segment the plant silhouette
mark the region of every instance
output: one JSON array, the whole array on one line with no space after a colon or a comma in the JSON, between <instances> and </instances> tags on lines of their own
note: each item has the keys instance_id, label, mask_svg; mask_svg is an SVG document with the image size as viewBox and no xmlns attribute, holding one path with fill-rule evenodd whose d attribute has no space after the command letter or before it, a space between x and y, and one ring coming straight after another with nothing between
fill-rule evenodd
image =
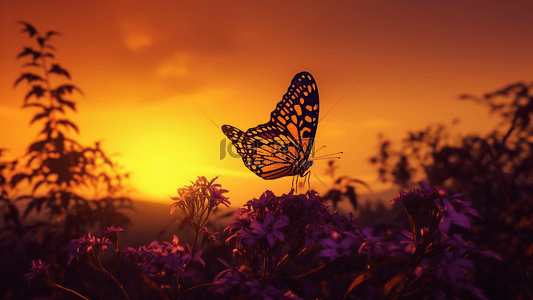
<instances>
[{"instance_id":1,"label":"plant silhouette","mask_svg":"<svg viewBox=\"0 0 533 300\"><path fill-rule=\"evenodd\" d=\"M12 161L4 162L0 165L0 193L3 216L3 220L0 246L3 252L2 259L7 265L24 266L32 259L49 256L53 263L65 261L64 248L71 239L77 238L92 228L102 229L112 224L124 226L131 221L121 210L132 208L132 202L123 183L129 174L123 172L100 147L100 142L95 142L94 146L82 146L71 133L78 133L78 126L65 116L68 111L76 111L76 102L68 98L75 93L83 94L80 88L70 83L71 75L68 71L55 61L55 48L50 44L51 39L62 34L55 31L48 31L42 36L37 29L29 23L20 21L24 28L22 33L28 33L30 38L36 41L37 47L26 47L18 54L17 59L30 59L23 67L32 71L23 72L14 83L14 88L27 81L30 88L24 99L22 109L33 108L38 110L30 121L31 125L41 124L42 128L35 141L30 144L26 153L21 157ZM12 293L21 277L2 272L2 290L2 294ZM65 276L64 271L58 270L56 276Z\"/></svg>"},{"instance_id":2,"label":"plant silhouette","mask_svg":"<svg viewBox=\"0 0 533 300\"><path fill-rule=\"evenodd\" d=\"M382 181L391 181L404 188L412 185L413 181L425 178L430 185L445 185L456 191L463 191L484 218L475 229L471 240L501 252L505 263L488 263L479 260L484 276L482 289L487 291L487 295L504 299L502 295L508 295L509 299L524 297L532 298L533 266L533 126L530 119L533 112L533 83L518 82L481 96L462 94L460 98L488 106L490 113L498 115L502 122L486 136L470 134L453 140L446 126L440 124L430 126L418 132L409 132L407 137L402 140L399 149L395 149L390 141L382 139L380 143L380 153L370 159L377 167Z\"/></svg>"},{"instance_id":3,"label":"plant silhouette","mask_svg":"<svg viewBox=\"0 0 533 300\"><path fill-rule=\"evenodd\" d=\"M126 177L101 149L98 143L91 147L83 146L70 136L79 127L65 116L67 111L76 109L75 102L66 98L82 91L70 83L51 84L57 79L70 80L71 74L54 60L54 49L48 42L60 33L50 31L42 36L31 24L20 22L39 48L25 47L18 57L31 59L25 66L38 70L24 73L14 82L16 86L26 81L31 87L24 100L24 106L39 109L30 123L42 124L43 128L24 156L14 161L0 161L0 196L4 217L1 235L2 266L15 272L29 270L24 276L33 289L20 289L18 274L3 272L1 280L8 287L1 287L5 298L29 299L51 291L37 288L45 284L53 288L52 298L59 299L74 295L83 299L204 299L210 297L217 299L423 299L473 298L485 299L485 291L494 299L499 285L484 282L495 269L504 267L498 254L485 248L502 246L494 237L488 242L480 237L492 234L482 231L499 222L498 226L514 230L524 255L530 238L519 239L524 235L522 220L513 205L528 197L509 190L512 167L521 168L506 161L512 157L502 145L508 145L522 138L515 132L529 127L528 112L512 119L510 133L494 136L502 139L491 141L494 149L483 152L484 139L476 149L464 149L441 142L446 135L444 128L410 135L401 151L394 151L390 143L383 140L381 153L371 161L379 165L382 179L394 181L406 188L420 167L431 181L441 180L449 185L463 187L459 192L478 191L466 181L479 177L496 187L499 180L503 197L486 201L500 201L495 219L473 226L482 215L472 205L482 195L468 194L472 202L443 186L432 186L424 182L410 192L401 191L390 203L403 209L408 222L403 229L398 224L384 225L370 214L370 204L360 205L356 190L357 185L369 186L363 181L347 176L338 177L332 190L322 199L313 189L304 194L289 193L277 195L268 190L247 202L237 210L232 221L220 232L215 232L209 225L219 204L230 205L224 188L203 176L180 189L170 212L179 207L194 237L192 244L184 243L174 234L171 241L154 241L149 244L123 248L119 244L119 234L127 230L121 227L129 221L119 210L130 205L122 184ZM347 216L328 210L327 199L336 207L345 199L364 216L359 219L379 224L370 228L356 221L352 212ZM519 270L503 281L528 278L527 255L517 258ZM514 289L505 296L524 296L527 292L527 281L516 281ZM469 162L468 170L461 169L466 159L482 157L482 162ZM381 204L373 215L385 215L387 209ZM468 153L455 159L450 148ZM476 163L487 168L481 174L473 171ZM331 161L328 173L334 179L335 164ZM460 178L460 172L469 172L470 178ZM508 249L504 249L508 260L514 254ZM21 215L19 202L27 204ZM510 217L499 219L502 210ZM518 178L511 178L514 183L524 183ZM521 172L529 176L530 168ZM464 181L453 184L456 177ZM528 141L529 131L523 137Z\"/></svg>"}]
</instances>

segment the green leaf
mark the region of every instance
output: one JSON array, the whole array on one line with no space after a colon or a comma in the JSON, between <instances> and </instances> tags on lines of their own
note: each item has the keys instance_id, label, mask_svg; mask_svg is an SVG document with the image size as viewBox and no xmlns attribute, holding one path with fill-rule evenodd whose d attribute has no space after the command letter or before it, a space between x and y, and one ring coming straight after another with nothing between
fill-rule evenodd
<instances>
[{"instance_id":1,"label":"green leaf","mask_svg":"<svg viewBox=\"0 0 533 300\"><path fill-rule=\"evenodd\" d=\"M32 119L30 122L30 125L37 121L41 119L49 116L50 110L46 109L46 111L42 113L36 114Z\"/></svg>"},{"instance_id":2,"label":"green leaf","mask_svg":"<svg viewBox=\"0 0 533 300\"><path fill-rule=\"evenodd\" d=\"M356 286L365 281L372 278L373 277L370 271L366 271L355 278L355 279L351 284L345 294L343 298L344 299L346 299L349 294Z\"/></svg>"},{"instance_id":3,"label":"green leaf","mask_svg":"<svg viewBox=\"0 0 533 300\"><path fill-rule=\"evenodd\" d=\"M60 33L56 31L48 31L46 34L46 38L49 39L50 39L51 36L56 35L61 36L61 33Z\"/></svg>"},{"instance_id":4,"label":"green leaf","mask_svg":"<svg viewBox=\"0 0 533 300\"><path fill-rule=\"evenodd\" d=\"M21 223L20 222L20 214L18 208L14 205L10 203L6 206L8 206L8 211L10 212L5 213L3 217L4 219L4 223L8 223L10 220L14 222L16 226L16 227L20 227Z\"/></svg>"},{"instance_id":5,"label":"green leaf","mask_svg":"<svg viewBox=\"0 0 533 300\"><path fill-rule=\"evenodd\" d=\"M69 126L73 128L78 134L79 132L78 127L73 123L70 121L66 119L63 119L58 121L58 124L60 124L64 126L68 129Z\"/></svg>"},{"instance_id":6,"label":"green leaf","mask_svg":"<svg viewBox=\"0 0 533 300\"><path fill-rule=\"evenodd\" d=\"M37 154L32 155L31 157L26 164L26 167L29 167L31 165L32 161L40 157L39 156L38 154ZM30 150L29 152L31 152Z\"/></svg>"},{"instance_id":7,"label":"green leaf","mask_svg":"<svg viewBox=\"0 0 533 300\"><path fill-rule=\"evenodd\" d=\"M37 51L33 50L33 48L29 47L24 47L24 50L20 53L18 54L16 58L18 59L25 56L31 55L33 60L34 61L40 57L41 57L41 53Z\"/></svg>"},{"instance_id":8,"label":"green leaf","mask_svg":"<svg viewBox=\"0 0 533 300\"><path fill-rule=\"evenodd\" d=\"M43 110L48 108L43 105L44 104L38 103L24 103L24 106L23 104L22 108L29 107L39 107L43 109Z\"/></svg>"},{"instance_id":9,"label":"green leaf","mask_svg":"<svg viewBox=\"0 0 533 300\"><path fill-rule=\"evenodd\" d=\"M41 211L42 207L42 206L45 202L47 198L45 197L41 197L37 198L31 198L32 200L28 205L24 211L22 219L25 219L28 214L35 208L38 213Z\"/></svg>"},{"instance_id":10,"label":"green leaf","mask_svg":"<svg viewBox=\"0 0 533 300\"><path fill-rule=\"evenodd\" d=\"M18 21L18 23L22 24L26 27L22 30L21 31L22 33L27 32L29 33L29 37L33 37L36 33L37 35L37 31L34 26L26 22L22 21Z\"/></svg>"},{"instance_id":11,"label":"green leaf","mask_svg":"<svg viewBox=\"0 0 533 300\"><path fill-rule=\"evenodd\" d=\"M29 98L33 95L35 95L37 98L38 99L44 96L44 94L47 90L42 88L42 86L40 85L34 85L32 89L25 97L25 98L24 102L26 103Z\"/></svg>"},{"instance_id":12,"label":"green leaf","mask_svg":"<svg viewBox=\"0 0 533 300\"><path fill-rule=\"evenodd\" d=\"M30 85L32 81L44 81L41 77L35 74L29 73L24 73L15 81L14 86L15 88L22 80L26 79Z\"/></svg>"},{"instance_id":13,"label":"green leaf","mask_svg":"<svg viewBox=\"0 0 533 300\"><path fill-rule=\"evenodd\" d=\"M49 136L51 134L52 130L51 125L51 121L47 121L45 125L45 128L39 133L44 134L45 134Z\"/></svg>"},{"instance_id":14,"label":"green leaf","mask_svg":"<svg viewBox=\"0 0 533 300\"><path fill-rule=\"evenodd\" d=\"M385 296L385 298L389 298L390 294L396 291L398 287L400 287L403 282L405 282L407 275L405 272L403 272L396 275L389 280L384 286L382 291Z\"/></svg>"},{"instance_id":15,"label":"green leaf","mask_svg":"<svg viewBox=\"0 0 533 300\"><path fill-rule=\"evenodd\" d=\"M35 191L43 184L48 182L45 180L41 180L39 181L35 184L35 185L33 189L33 193L35 193Z\"/></svg>"},{"instance_id":16,"label":"green leaf","mask_svg":"<svg viewBox=\"0 0 533 300\"><path fill-rule=\"evenodd\" d=\"M74 85L70 84L59 85L55 90L58 95L62 95L66 93L67 91L70 95L74 90L76 91L83 95L83 93L81 89Z\"/></svg>"},{"instance_id":17,"label":"green leaf","mask_svg":"<svg viewBox=\"0 0 533 300\"><path fill-rule=\"evenodd\" d=\"M15 174L11 179L10 183L12 188L14 187L20 182L25 179L29 179L29 176L25 174L21 173L17 173L19 174Z\"/></svg>"},{"instance_id":18,"label":"green leaf","mask_svg":"<svg viewBox=\"0 0 533 300\"><path fill-rule=\"evenodd\" d=\"M59 65L60 64L52 64L52 66L48 73L56 73L56 74L65 76L69 79L70 79L70 75L66 70L61 68Z\"/></svg>"},{"instance_id":19,"label":"green leaf","mask_svg":"<svg viewBox=\"0 0 533 300\"><path fill-rule=\"evenodd\" d=\"M46 39L42 37L38 37L37 39L38 43L41 47L44 47Z\"/></svg>"},{"instance_id":20,"label":"green leaf","mask_svg":"<svg viewBox=\"0 0 533 300\"><path fill-rule=\"evenodd\" d=\"M54 106L49 109L52 111L58 111L64 114L64 111L62 107L60 106Z\"/></svg>"},{"instance_id":21,"label":"green leaf","mask_svg":"<svg viewBox=\"0 0 533 300\"><path fill-rule=\"evenodd\" d=\"M41 152L43 151L45 146L48 142L48 140L40 140L42 141L38 141L30 145L28 152L29 153L36 151L37 152Z\"/></svg>"},{"instance_id":22,"label":"green leaf","mask_svg":"<svg viewBox=\"0 0 533 300\"><path fill-rule=\"evenodd\" d=\"M75 104L74 102L67 100L61 99L63 98L57 98L57 99L60 104L68 106L68 107L74 111L76 111Z\"/></svg>"}]
</instances>

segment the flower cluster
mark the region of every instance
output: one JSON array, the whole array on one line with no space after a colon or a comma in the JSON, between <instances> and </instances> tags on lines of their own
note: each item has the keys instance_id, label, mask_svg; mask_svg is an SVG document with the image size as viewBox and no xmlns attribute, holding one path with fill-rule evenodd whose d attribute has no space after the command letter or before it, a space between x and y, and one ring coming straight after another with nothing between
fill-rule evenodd
<instances>
[{"instance_id":1,"label":"flower cluster","mask_svg":"<svg viewBox=\"0 0 533 300\"><path fill-rule=\"evenodd\" d=\"M32 267L30 268L30 272L24 275L24 277L27 283L30 284L34 277L39 277L43 279L44 280L48 280L48 277L47 270L50 266L50 264L49 263L45 263L40 260L36 261L38 260L32 262Z\"/></svg>"},{"instance_id":2,"label":"flower cluster","mask_svg":"<svg viewBox=\"0 0 533 300\"><path fill-rule=\"evenodd\" d=\"M262 283L257 277L252 269L243 265L239 268L234 267L222 260L218 259L227 269L221 272L213 279L214 286L210 290L216 295L220 294L225 295L237 295L246 296L253 299L262 299L269 300L281 299L303 300L290 290L284 291L272 285Z\"/></svg>"},{"instance_id":3,"label":"flower cluster","mask_svg":"<svg viewBox=\"0 0 533 300\"><path fill-rule=\"evenodd\" d=\"M197 234L203 229L210 215L214 208L221 204L229 207L230 203L227 197L223 196L223 194L229 192L226 190L221 188L221 184L215 184L214 181L219 177L216 177L209 181L203 176L199 177L192 185L185 186L177 190L178 194L178 197L171 197L175 202L171 207L170 215L178 208L183 211L188 222L193 231Z\"/></svg>"},{"instance_id":4,"label":"flower cluster","mask_svg":"<svg viewBox=\"0 0 533 300\"><path fill-rule=\"evenodd\" d=\"M412 253L410 266L415 276L426 278L426 289L435 289L444 286L451 286L453 291L466 290L482 299L486 299L479 290L472 286L474 270L474 263L467 257L473 253L477 253L500 260L498 255L490 251L477 250L474 243L465 241L460 234L455 233L450 237L452 225L456 225L459 228L470 229L473 221L469 215L480 217L478 212L471 207L471 202L459 199L464 195L458 193L452 194L444 187L435 187L420 181L421 189L413 189L410 193L400 192L397 198L390 200L392 204L401 203L410 219L411 227L411 234L404 230L398 237L405 253ZM415 221L421 206L427 207L429 214L428 226L419 228ZM407 289L408 281L403 288ZM416 235L421 232L420 236Z\"/></svg>"},{"instance_id":5,"label":"flower cluster","mask_svg":"<svg viewBox=\"0 0 533 300\"><path fill-rule=\"evenodd\" d=\"M125 299L129 299L125 291L113 274L116 270L120 262L120 255L115 255L115 259L111 265L111 269L106 269L102 261L104 254L104 250L113 244L116 248L116 253L120 254L120 250L118 247L118 233L126 231L121 227L116 227L111 226L100 232L97 236L93 236L89 233L78 239L72 239L65 249L69 259L67 264L69 264L75 259L81 258L93 269L105 274L118 285ZM47 270L50 265L40 261L34 261L29 273L24 276L29 282L37 275L41 280L48 285L74 294L83 299L89 300L77 292L61 285L51 280Z\"/></svg>"},{"instance_id":6,"label":"flower cluster","mask_svg":"<svg viewBox=\"0 0 533 300\"><path fill-rule=\"evenodd\" d=\"M287 273L286 266L291 262L296 262L300 255L313 249L320 248L316 256L327 259L331 263L338 260L362 262L369 268L392 264L404 263L406 270L403 276L391 276L388 280L386 293L392 297L418 293L424 295L432 296L432 291L444 287L453 287L454 292L465 291L483 298L482 294L471 284L475 265L467 256L473 252L499 259L494 253L477 249L473 243L464 241L458 233L450 236L454 225L468 230L473 222L470 216L479 216L476 210L470 207L471 203L461 199L462 194L450 194L446 188L434 187L422 182L420 188L408 193L402 192L390 202L402 204L410 219L411 231L389 232L386 236L376 235L374 228L364 227L354 221L353 215L343 216L336 212L330 214L324 202L315 192L311 191L304 195L296 195L290 194L278 196L267 190L259 199L252 199L236 212L237 219L228 225L224 232L229 234L226 243L235 245L233 252L243 263L238 268L222 261L227 268L215 278L212 290L218 293L228 293L232 296L255 293L268 300L268 293L261 294L274 286L280 291L274 299L284 299L279 287L271 284L281 272ZM421 207L426 207L430 216L427 224L421 227L416 222ZM368 273L363 276L365 280L373 276Z\"/></svg>"},{"instance_id":7,"label":"flower cluster","mask_svg":"<svg viewBox=\"0 0 533 300\"><path fill-rule=\"evenodd\" d=\"M145 274L151 277L157 278L170 277L177 275L180 276L186 275L185 268L186 264L192 261L196 261L205 266L205 262L201 259L202 251L198 252L193 255L189 246L190 245L186 245L187 249L179 244L179 239L175 234L171 242L164 241L160 243L156 241L154 241L147 246L141 246L136 249L128 247L123 250L125 257L136 260Z\"/></svg>"},{"instance_id":8,"label":"flower cluster","mask_svg":"<svg viewBox=\"0 0 533 300\"><path fill-rule=\"evenodd\" d=\"M224 231L231 234L225 243L235 240L235 249L246 261L250 266L252 261L248 254L255 253L276 252L281 248L287 249L290 253L295 254L311 244L318 236L329 233L328 220L329 213L324 201L313 191L301 195L287 194L277 197L271 191L267 191L258 198L249 201L235 213L237 219L229 224ZM263 269L266 275L270 274L269 270Z\"/></svg>"},{"instance_id":9,"label":"flower cluster","mask_svg":"<svg viewBox=\"0 0 533 300\"><path fill-rule=\"evenodd\" d=\"M108 246L113 243L105 236L99 237L92 236L88 233L80 238L71 240L66 249L68 253L69 259L68 263L70 263L74 258L83 257L90 261L92 257L93 258L98 259L103 256L103 250L107 249Z\"/></svg>"},{"instance_id":10,"label":"flower cluster","mask_svg":"<svg viewBox=\"0 0 533 300\"><path fill-rule=\"evenodd\" d=\"M314 191L298 195L291 193L277 196L269 190L249 201L235 213L236 218L223 231L227 235L226 244L234 254L230 261L218 260L225 268L210 282L191 287L198 277L193 265L206 265L201 249L211 240L216 240L216 233L212 233L204 226L211 210L219 204L229 205L227 198L221 195L227 191L204 177L200 177L196 182L179 190L173 209L178 207L184 212L195 235L193 245L180 246L178 237L174 235L172 241L154 242L136 249L129 247L120 252L118 248L118 233L125 229L109 227L96 236L86 235L79 239L72 240L67 249L71 260L81 257L93 268L109 275L122 290L124 298L128 298L126 292L112 274L116 271L122 254L140 265L140 275L148 286L156 291L164 298L177 298L200 286L210 286L204 292L231 299L286 299L345 298L356 290L360 298L372 298L379 295L384 298L399 299L410 297L443 299L459 295L476 296L481 299L487 299L473 284L475 265L471 258L472 254L501 259L494 252L482 250L454 230L468 231L473 223L471 216L480 216L469 201L462 200L462 194L452 194L444 187L434 187L422 182L420 189L400 193L391 203L401 203L408 217L410 230L399 230L365 227L356 222L351 213L346 216L329 211L325 201ZM37 276L50 285L78 294L52 282L47 274L48 264L36 260L26 278L29 282ZM117 247L115 267L109 271L102 266L103 251L110 245ZM371 288L362 289L364 282L372 280ZM427 219L420 212L423 207L427 210ZM321 280L319 288L314 280Z\"/></svg>"},{"instance_id":11,"label":"flower cluster","mask_svg":"<svg viewBox=\"0 0 533 300\"><path fill-rule=\"evenodd\" d=\"M236 219L227 226L224 231L230 235L226 240L227 245L234 243L233 255L244 262L243 268L230 268L228 264L223 262L228 268L215 277L213 290L217 292L230 291L238 291L244 295L249 294L260 295L265 299L282 299L295 297L292 292L280 290L267 283L282 272L287 264L295 260L321 235L325 235L329 232L328 219L329 214L325 203L313 190L305 194L297 195L291 193L277 197L270 191L266 191L260 197L249 201L235 213ZM247 288L245 292L239 286Z\"/></svg>"}]
</instances>

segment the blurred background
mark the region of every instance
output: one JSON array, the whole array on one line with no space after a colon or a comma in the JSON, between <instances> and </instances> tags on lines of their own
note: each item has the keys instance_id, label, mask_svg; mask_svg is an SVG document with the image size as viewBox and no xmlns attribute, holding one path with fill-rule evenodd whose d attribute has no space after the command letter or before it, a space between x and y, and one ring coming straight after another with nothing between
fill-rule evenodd
<instances>
[{"instance_id":1,"label":"blurred background","mask_svg":"<svg viewBox=\"0 0 533 300\"><path fill-rule=\"evenodd\" d=\"M266 181L249 172L240 158L231 158L223 151L229 143L219 127L227 123L244 130L266 122L296 73L308 70L316 79L320 97L320 120L315 141L320 155L343 151L340 161L316 161L311 170L311 187L331 201L331 207L355 212L366 227L396 218L388 203L399 190L413 188L420 179L436 185L445 185L467 195L485 219L477 239L510 255L533 256L529 234L520 248L509 215L519 206L526 221L516 221L531 230L531 206L522 205L530 200L531 143L529 123L533 61L532 3L527 1L496 2L474 1L427 2L423 1L314 1L272 2L226 1L89 1L0 1L0 143L3 172L16 169L11 162L26 163L44 123L29 124L38 108L20 109L31 86L24 79L13 89L13 82L28 70L20 67L32 57L15 58L28 46L38 47L19 21L31 23L42 34L51 29L62 35L52 35L49 42L56 48L55 58L70 76L50 77L52 86L70 81L83 91L64 97L76 103L76 112L67 111L66 116L79 130L64 131L81 146L72 149L112 161L107 167L122 180L106 185L119 188L96 193L82 184L88 177L56 181L37 189L22 178L5 173L2 202L3 226L15 232L2 242L22 241L25 234L34 235L37 244L61 234L64 242L81 234L112 225L129 225L125 243L141 244L162 236L169 238L178 216L169 216L170 196L176 196L176 190L199 176L214 177L228 192L233 210L268 189L278 194L290 192L292 177ZM513 205L507 205L499 188L496 170L482 141L490 144L502 169ZM57 227L52 235L39 235L36 227L24 228L28 216L43 227L53 215ZM65 223L69 216L76 218L91 211L72 231ZM70 216L71 201L86 201L84 210L79 205ZM106 204L92 210L87 203L104 199ZM504 235L495 240L490 230L496 230ZM37 257L39 253L28 251L26 257ZM51 198L58 203L46 207ZM44 217L45 207L53 212Z\"/></svg>"},{"instance_id":2,"label":"blurred background","mask_svg":"<svg viewBox=\"0 0 533 300\"><path fill-rule=\"evenodd\" d=\"M2 1L0 8L0 35L2 67L0 97L0 119L2 147L9 148L6 154L15 157L23 153L39 128L26 126L33 112L19 109L26 90L11 88L23 62L14 59L28 40L20 31L19 19L43 29L60 31L63 36L54 36L53 43L59 50L57 57L72 74L72 80L83 90L85 97L78 96L78 113L72 115L80 129L79 141L85 142L102 141L102 147L110 153L120 153L120 163L130 171L137 198L164 203L180 187L198 176L221 176L219 180L231 193L232 200L242 203L266 189L283 192L290 188L291 178L265 182L247 170L240 159L220 158L221 125L230 124L244 130L267 121L296 73L305 70L314 75L319 89L321 118L316 137L316 147L324 146L323 154L344 151L338 172L353 175L368 182L376 192L391 188L376 181L375 170L368 162L368 157L376 153L378 132L398 140L406 130L416 130L437 122L448 124L455 118L461 121L453 127L456 132L486 133L497 123L488 117L486 108L457 99L463 93L480 94L511 82L531 79L531 4L520 3L436 2L297 1L292 3L233 1L228 2L164 1L148 4L143 1L100 1L82 2L60 1ZM323 174L327 164L319 161L311 171L328 186L332 184ZM312 187L323 192L326 188L313 176Z\"/></svg>"}]
</instances>

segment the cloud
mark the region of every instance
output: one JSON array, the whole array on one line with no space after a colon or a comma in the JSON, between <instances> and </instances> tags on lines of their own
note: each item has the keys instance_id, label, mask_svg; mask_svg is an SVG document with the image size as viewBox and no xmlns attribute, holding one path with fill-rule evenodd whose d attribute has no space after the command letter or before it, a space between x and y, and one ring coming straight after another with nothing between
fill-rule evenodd
<instances>
[{"instance_id":1,"label":"cloud","mask_svg":"<svg viewBox=\"0 0 533 300\"><path fill-rule=\"evenodd\" d=\"M140 23L127 20L119 22L119 27L123 35L123 40L126 47L130 50L134 52L138 52L143 50L150 46L155 42L147 27L140 24Z\"/></svg>"},{"instance_id":2,"label":"cloud","mask_svg":"<svg viewBox=\"0 0 533 300\"><path fill-rule=\"evenodd\" d=\"M173 57L162 62L157 69L157 73L159 77L164 78L171 77L175 76L180 77L186 76L189 72L189 68L194 58L190 53L176 53Z\"/></svg>"},{"instance_id":3,"label":"cloud","mask_svg":"<svg viewBox=\"0 0 533 300\"><path fill-rule=\"evenodd\" d=\"M141 34L136 34L125 37L125 41L126 45L130 50L135 51L142 50L142 49L147 47L152 44L152 40L149 35Z\"/></svg>"}]
</instances>

